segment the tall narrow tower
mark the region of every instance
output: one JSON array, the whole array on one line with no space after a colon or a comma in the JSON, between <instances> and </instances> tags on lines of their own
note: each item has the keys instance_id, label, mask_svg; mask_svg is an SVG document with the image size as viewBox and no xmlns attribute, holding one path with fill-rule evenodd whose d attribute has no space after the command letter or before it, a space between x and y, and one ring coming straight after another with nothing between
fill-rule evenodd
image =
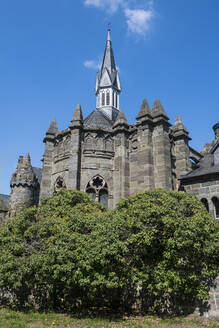
<instances>
[{"instance_id":1,"label":"tall narrow tower","mask_svg":"<svg viewBox=\"0 0 219 328\"><path fill-rule=\"evenodd\" d=\"M102 111L108 118L114 121L116 119L119 109L119 95L121 91L121 87L120 80L117 68L116 68L111 39L110 29L108 29L107 41L103 60L102 64L101 71L97 73L96 81L96 85L95 92L97 97L97 101L96 105L97 109Z\"/></svg>"}]
</instances>

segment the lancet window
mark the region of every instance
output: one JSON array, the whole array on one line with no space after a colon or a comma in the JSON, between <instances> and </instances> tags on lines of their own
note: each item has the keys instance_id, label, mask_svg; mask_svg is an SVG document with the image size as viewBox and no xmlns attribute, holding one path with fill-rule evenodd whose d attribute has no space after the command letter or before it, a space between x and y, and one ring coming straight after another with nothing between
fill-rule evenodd
<instances>
[{"instance_id":1,"label":"lancet window","mask_svg":"<svg viewBox=\"0 0 219 328\"><path fill-rule=\"evenodd\" d=\"M104 179L99 175L97 175L91 179L88 183L86 187L86 192L91 195L91 198L95 201L102 203L104 206L108 207L108 186Z\"/></svg>"},{"instance_id":2,"label":"lancet window","mask_svg":"<svg viewBox=\"0 0 219 328\"><path fill-rule=\"evenodd\" d=\"M106 94L106 105L110 105L110 95L109 90Z\"/></svg>"},{"instance_id":3,"label":"lancet window","mask_svg":"<svg viewBox=\"0 0 219 328\"><path fill-rule=\"evenodd\" d=\"M208 201L206 198L202 198L201 201L205 207L208 212L209 212L209 208Z\"/></svg>"},{"instance_id":4,"label":"lancet window","mask_svg":"<svg viewBox=\"0 0 219 328\"><path fill-rule=\"evenodd\" d=\"M105 106L105 92L102 92L102 106Z\"/></svg>"},{"instance_id":5,"label":"lancet window","mask_svg":"<svg viewBox=\"0 0 219 328\"><path fill-rule=\"evenodd\" d=\"M219 219L219 199L217 197L213 197L212 200L214 207L214 215L215 219Z\"/></svg>"}]
</instances>

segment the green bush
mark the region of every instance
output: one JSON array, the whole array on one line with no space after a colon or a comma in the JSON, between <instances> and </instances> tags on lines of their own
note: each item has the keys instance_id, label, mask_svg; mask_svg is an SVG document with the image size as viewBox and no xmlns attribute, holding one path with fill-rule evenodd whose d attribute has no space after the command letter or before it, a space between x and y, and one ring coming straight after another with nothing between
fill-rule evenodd
<instances>
[{"instance_id":1,"label":"green bush","mask_svg":"<svg viewBox=\"0 0 219 328\"><path fill-rule=\"evenodd\" d=\"M140 287L140 297L143 310L162 313L173 313L185 311L204 303L208 298L209 289L213 282L218 271L219 257L219 234L217 229L218 225L215 221L207 212L204 206L195 196L180 192L167 192L163 190L156 190L142 193L121 201L118 205L116 211L125 223L124 229L126 235L126 239L125 243L128 247L130 256L127 259L127 266L133 270L132 278Z\"/></svg>"},{"instance_id":2,"label":"green bush","mask_svg":"<svg viewBox=\"0 0 219 328\"><path fill-rule=\"evenodd\" d=\"M103 308L130 310L137 306L143 311L163 313L181 313L206 301L209 289L217 273L219 258L219 236L216 223L206 211L203 205L194 196L180 192L167 192L162 190L148 191L120 201L115 210L107 211L101 204L93 202L88 195L82 192L69 190L62 191L43 201L39 208L31 208L24 211L8 223L1 226L0 233L0 303L20 307L36 307L43 310L71 311L76 309Z\"/></svg>"}]
</instances>

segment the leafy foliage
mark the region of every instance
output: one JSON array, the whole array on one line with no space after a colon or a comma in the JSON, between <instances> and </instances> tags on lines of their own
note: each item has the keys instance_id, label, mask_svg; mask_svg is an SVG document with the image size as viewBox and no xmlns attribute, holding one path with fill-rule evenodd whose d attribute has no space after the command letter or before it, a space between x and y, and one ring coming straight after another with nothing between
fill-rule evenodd
<instances>
[{"instance_id":1,"label":"leafy foliage","mask_svg":"<svg viewBox=\"0 0 219 328\"><path fill-rule=\"evenodd\" d=\"M134 270L132 279L141 285L140 294L143 308L152 312L167 313L173 313L185 311L186 307L191 310L191 306L195 307L200 303L208 299L208 292L217 274L219 259L218 253L219 247L219 235L217 229L217 224L207 212L203 205L199 202L195 196L179 192L167 192L163 190L155 190L136 195L120 202L117 207L117 211L126 223L126 244L129 249L129 253L132 254L127 265Z\"/></svg>"},{"instance_id":2,"label":"leafy foliage","mask_svg":"<svg viewBox=\"0 0 219 328\"><path fill-rule=\"evenodd\" d=\"M146 311L165 313L173 313L185 311L185 306L196 307L198 303L207 300L209 289L217 273L219 258L219 236L216 223L206 211L203 205L194 196L182 193L159 190L145 192L121 201L113 211L107 211L101 204L93 202L86 193L68 190L62 191L43 201L39 208L31 208L24 211L8 223L1 226L0 233L0 305L5 303L21 307L35 307L39 309L66 310L84 309L93 307L129 310L135 305Z\"/></svg>"}]
</instances>

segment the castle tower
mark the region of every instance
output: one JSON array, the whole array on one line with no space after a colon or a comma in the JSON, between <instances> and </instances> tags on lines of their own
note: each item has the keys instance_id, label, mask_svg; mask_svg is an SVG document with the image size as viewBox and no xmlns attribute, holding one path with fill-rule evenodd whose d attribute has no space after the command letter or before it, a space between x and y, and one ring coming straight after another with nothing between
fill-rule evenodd
<instances>
[{"instance_id":1,"label":"castle tower","mask_svg":"<svg viewBox=\"0 0 219 328\"><path fill-rule=\"evenodd\" d=\"M12 176L10 184L11 188L11 192L9 206L9 215L10 217L14 216L21 210L30 206L37 205L39 196L39 184L36 176L34 172L32 167L29 153L28 152L23 160L23 156L19 156L17 167L15 172Z\"/></svg>"},{"instance_id":2,"label":"castle tower","mask_svg":"<svg viewBox=\"0 0 219 328\"><path fill-rule=\"evenodd\" d=\"M115 62L112 46L110 30L108 30L107 40L106 45L104 56L101 68L101 71L97 73L96 80L96 84L95 93L97 98L96 103L96 108L100 110L105 114L106 114L109 119L115 121L117 115L119 110L119 95L121 91L121 85L119 76L118 71L116 67Z\"/></svg>"}]
</instances>

